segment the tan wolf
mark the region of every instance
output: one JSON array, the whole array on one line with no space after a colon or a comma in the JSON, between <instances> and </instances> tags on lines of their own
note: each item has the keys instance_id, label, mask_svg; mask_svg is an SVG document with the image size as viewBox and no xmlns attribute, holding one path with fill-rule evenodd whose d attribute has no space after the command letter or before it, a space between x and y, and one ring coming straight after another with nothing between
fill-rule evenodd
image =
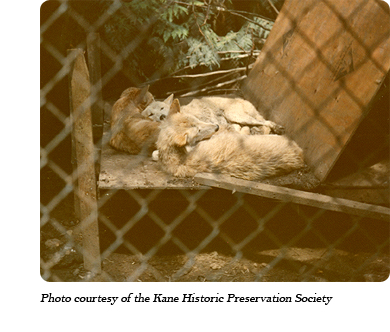
<instances>
[{"instance_id":1,"label":"tan wolf","mask_svg":"<svg viewBox=\"0 0 390 332\"><path fill-rule=\"evenodd\" d=\"M160 123L152 120L142 115L141 112L149 105L155 102L152 94L148 91L149 85L141 89L133 87L126 89L112 107L111 116L111 134L110 145L117 149L131 154L150 153L156 148L155 144L160 130Z\"/></svg>"},{"instance_id":2,"label":"tan wolf","mask_svg":"<svg viewBox=\"0 0 390 332\"><path fill-rule=\"evenodd\" d=\"M168 117L162 124L160 133L157 142L157 146L159 153L159 159L163 167L167 172L179 177L191 177L200 172L220 173L247 180L259 180L289 172L305 167L302 149L294 142L284 136L274 135L243 135L239 133L225 130L219 131L219 126L202 121L193 116L181 112L179 102L176 98L172 104ZM187 148L192 146L192 150Z\"/></svg>"}]
</instances>

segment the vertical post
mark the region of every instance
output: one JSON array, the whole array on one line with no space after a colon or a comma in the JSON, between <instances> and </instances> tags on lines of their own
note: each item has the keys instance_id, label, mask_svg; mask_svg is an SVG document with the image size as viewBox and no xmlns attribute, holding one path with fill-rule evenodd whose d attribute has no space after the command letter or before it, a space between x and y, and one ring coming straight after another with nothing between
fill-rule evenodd
<instances>
[{"instance_id":1,"label":"vertical post","mask_svg":"<svg viewBox=\"0 0 390 332\"><path fill-rule=\"evenodd\" d=\"M80 221L81 220L80 211L80 203L78 187L78 181L77 160L76 153L75 140L73 126L74 122L73 117L72 105L71 88L71 81L69 78L69 91L70 109L71 109L70 116L70 120L72 125L71 136L71 156L72 174L72 178L74 197L74 208L76 220ZM68 59L70 58L70 54L68 50ZM69 76L70 78L70 73Z\"/></svg>"},{"instance_id":2,"label":"vertical post","mask_svg":"<svg viewBox=\"0 0 390 332\"><path fill-rule=\"evenodd\" d=\"M92 115L93 135L95 144L98 143L100 148L101 139L103 134L103 105L102 90L101 71L100 48L100 37L99 33L89 33L87 36L87 45L88 65L90 77L92 103L91 107Z\"/></svg>"},{"instance_id":3,"label":"vertical post","mask_svg":"<svg viewBox=\"0 0 390 332\"><path fill-rule=\"evenodd\" d=\"M81 221L80 208L79 189L78 178L77 163L76 148L75 137L73 112L72 93L72 86L71 81L73 66L75 59L76 54L74 50L67 50L67 61L69 65L68 85L70 108L70 121L72 126L71 135L71 153L72 175L72 180L74 196L74 209L76 220L80 222Z\"/></svg>"},{"instance_id":4,"label":"vertical post","mask_svg":"<svg viewBox=\"0 0 390 332\"><path fill-rule=\"evenodd\" d=\"M95 273L101 273L101 265L98 230L98 219L97 196L96 181L94 159L94 149L92 129L91 110L91 92L88 68L85 61L83 50L77 49L68 51L68 57L73 59L70 75L70 99L72 119L72 140L74 143L74 149L77 167L77 185L76 192L78 196L80 217L80 225L79 225L83 240L83 251L84 265L85 269Z\"/></svg>"}]
</instances>

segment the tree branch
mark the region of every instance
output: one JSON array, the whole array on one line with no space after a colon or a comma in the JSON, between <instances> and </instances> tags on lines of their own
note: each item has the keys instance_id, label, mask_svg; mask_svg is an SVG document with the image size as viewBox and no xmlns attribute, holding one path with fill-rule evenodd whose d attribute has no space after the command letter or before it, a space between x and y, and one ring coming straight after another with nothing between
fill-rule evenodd
<instances>
[{"instance_id":1,"label":"tree branch","mask_svg":"<svg viewBox=\"0 0 390 332\"><path fill-rule=\"evenodd\" d=\"M219 83L214 86L207 87L199 90L189 92L180 96L180 97L184 97L196 95L196 94L212 90L230 84L241 81L247 77L248 76L244 75L232 80L220 83Z\"/></svg>"},{"instance_id":2,"label":"tree branch","mask_svg":"<svg viewBox=\"0 0 390 332\"><path fill-rule=\"evenodd\" d=\"M237 72L245 71L246 69L245 67L242 67L233 69L228 70L224 70L214 71L208 73L196 74L181 75L175 76L170 76L170 78L194 78L203 77L221 74Z\"/></svg>"},{"instance_id":3,"label":"tree branch","mask_svg":"<svg viewBox=\"0 0 390 332\"><path fill-rule=\"evenodd\" d=\"M273 1L268 0L267 1L272 8L276 13L278 16L279 14L279 12L272 2Z\"/></svg>"}]
</instances>

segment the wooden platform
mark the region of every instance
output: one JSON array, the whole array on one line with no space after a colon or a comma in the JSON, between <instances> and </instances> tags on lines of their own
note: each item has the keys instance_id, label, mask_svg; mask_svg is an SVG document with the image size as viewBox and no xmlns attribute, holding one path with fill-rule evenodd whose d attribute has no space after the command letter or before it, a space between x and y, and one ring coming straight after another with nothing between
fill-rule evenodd
<instances>
[{"instance_id":1,"label":"wooden platform","mask_svg":"<svg viewBox=\"0 0 390 332\"><path fill-rule=\"evenodd\" d=\"M160 169L160 165L149 157L135 155L131 155L117 151L109 146L109 126L106 124L103 137L100 172L98 184L100 189L122 189L126 190L137 189L182 189L189 190L210 189L214 187L251 194L283 201L312 206L325 209L383 220L389 220L390 214L389 208L314 193L296 189L313 189L319 185L319 180L309 171L299 171L283 176L267 179L261 182L245 181L227 176L212 174L198 174L193 178L177 178L169 175Z\"/></svg>"},{"instance_id":2,"label":"wooden platform","mask_svg":"<svg viewBox=\"0 0 390 332\"><path fill-rule=\"evenodd\" d=\"M382 161L344 177L330 183L326 183L321 186L320 192L326 195L372 204L380 205L390 207L390 160L382 160Z\"/></svg>"}]
</instances>

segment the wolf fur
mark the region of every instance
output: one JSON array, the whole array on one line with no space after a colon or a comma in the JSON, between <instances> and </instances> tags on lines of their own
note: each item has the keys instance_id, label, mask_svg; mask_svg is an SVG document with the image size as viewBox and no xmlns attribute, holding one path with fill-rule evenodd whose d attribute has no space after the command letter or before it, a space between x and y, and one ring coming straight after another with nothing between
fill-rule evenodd
<instances>
[{"instance_id":1,"label":"wolf fur","mask_svg":"<svg viewBox=\"0 0 390 332\"><path fill-rule=\"evenodd\" d=\"M236 97L236 98L216 96L211 96L194 99L187 105L182 107L182 112L191 114L203 121L208 122L210 121L214 123L231 128L246 134L268 134L272 133L279 134L283 134L283 128L275 123L264 119L250 102L244 99Z\"/></svg>"},{"instance_id":2,"label":"wolf fur","mask_svg":"<svg viewBox=\"0 0 390 332\"><path fill-rule=\"evenodd\" d=\"M157 142L157 146L159 153L159 160L166 171L178 177L191 177L200 172L220 173L247 180L258 180L290 172L304 167L303 154L302 149L294 142L284 136L274 135L244 135L219 128L218 124L204 122L193 116L180 111L179 101L175 98L167 118L162 124L160 133Z\"/></svg>"},{"instance_id":3,"label":"wolf fur","mask_svg":"<svg viewBox=\"0 0 390 332\"><path fill-rule=\"evenodd\" d=\"M141 112L149 105L155 102L152 94L148 91L149 87L147 86L141 89L133 87L127 89L122 93L120 97L113 106L111 113L111 132L110 145L117 149L131 154L150 153L156 148L155 144L160 130L160 123L152 120L142 115Z\"/></svg>"}]
</instances>

